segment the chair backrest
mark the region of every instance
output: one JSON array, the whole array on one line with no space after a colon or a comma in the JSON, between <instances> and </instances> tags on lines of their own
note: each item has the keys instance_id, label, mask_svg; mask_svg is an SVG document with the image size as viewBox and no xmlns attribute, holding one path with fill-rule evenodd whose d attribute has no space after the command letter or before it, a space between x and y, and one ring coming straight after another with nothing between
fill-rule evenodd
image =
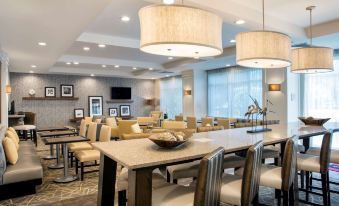
<instances>
[{"instance_id":1,"label":"chair backrest","mask_svg":"<svg viewBox=\"0 0 339 206\"><path fill-rule=\"evenodd\" d=\"M105 121L107 126L113 127L117 127L117 123L115 118L113 117L109 117L105 119L107 120Z\"/></svg>"},{"instance_id":2,"label":"chair backrest","mask_svg":"<svg viewBox=\"0 0 339 206\"><path fill-rule=\"evenodd\" d=\"M220 196L222 177L223 171L224 149L221 147L206 156L201 160L200 165L198 177L194 197L194 206L212 206L219 205L220 201Z\"/></svg>"},{"instance_id":3,"label":"chair backrest","mask_svg":"<svg viewBox=\"0 0 339 206\"><path fill-rule=\"evenodd\" d=\"M100 131L99 141L102 142L106 142L110 141L111 135L111 127L104 125L102 125Z\"/></svg>"},{"instance_id":4,"label":"chair backrest","mask_svg":"<svg viewBox=\"0 0 339 206\"><path fill-rule=\"evenodd\" d=\"M223 126L208 126L204 127L198 127L197 130L198 133L202 132L206 132L213 131L222 130L224 129Z\"/></svg>"},{"instance_id":5,"label":"chair backrest","mask_svg":"<svg viewBox=\"0 0 339 206\"><path fill-rule=\"evenodd\" d=\"M137 122L140 123L154 123L154 121L153 117L137 117Z\"/></svg>"},{"instance_id":6,"label":"chair backrest","mask_svg":"<svg viewBox=\"0 0 339 206\"><path fill-rule=\"evenodd\" d=\"M227 119L218 118L217 120L218 126L221 126L225 129L229 129L230 127L230 121L231 120Z\"/></svg>"},{"instance_id":7,"label":"chair backrest","mask_svg":"<svg viewBox=\"0 0 339 206\"><path fill-rule=\"evenodd\" d=\"M87 124L85 120L81 120L79 131L79 135L83 137L86 137L87 128Z\"/></svg>"},{"instance_id":8,"label":"chair backrest","mask_svg":"<svg viewBox=\"0 0 339 206\"><path fill-rule=\"evenodd\" d=\"M207 126L210 125L208 126L213 126L214 125L213 122L213 117L204 117L200 120L202 120L202 123L201 123L203 127Z\"/></svg>"},{"instance_id":9,"label":"chair backrest","mask_svg":"<svg viewBox=\"0 0 339 206\"><path fill-rule=\"evenodd\" d=\"M159 120L161 117L163 113L160 111L151 111L150 114L150 118L151 116L154 120L155 121Z\"/></svg>"},{"instance_id":10,"label":"chair backrest","mask_svg":"<svg viewBox=\"0 0 339 206\"><path fill-rule=\"evenodd\" d=\"M163 121L162 126L162 128L167 129L185 129L186 127L186 123L182 121Z\"/></svg>"},{"instance_id":11,"label":"chair backrest","mask_svg":"<svg viewBox=\"0 0 339 206\"><path fill-rule=\"evenodd\" d=\"M93 118L94 117L85 117L84 119L86 123L88 123L92 122Z\"/></svg>"},{"instance_id":12,"label":"chair backrest","mask_svg":"<svg viewBox=\"0 0 339 206\"><path fill-rule=\"evenodd\" d=\"M297 162L298 142L298 138L299 137L295 136L287 140L285 147L284 154L282 162L282 184L281 188L285 191L289 191L289 189L293 183L294 181L297 166Z\"/></svg>"},{"instance_id":13,"label":"chair backrest","mask_svg":"<svg viewBox=\"0 0 339 206\"><path fill-rule=\"evenodd\" d=\"M332 140L333 132L334 131L330 130L324 134L321 147L320 154L320 173L324 174L327 173L329 167L331 151Z\"/></svg>"},{"instance_id":14,"label":"chair backrest","mask_svg":"<svg viewBox=\"0 0 339 206\"><path fill-rule=\"evenodd\" d=\"M27 125L36 125L36 114L32 112L24 112L25 115L24 120L24 124Z\"/></svg>"},{"instance_id":15,"label":"chair backrest","mask_svg":"<svg viewBox=\"0 0 339 206\"><path fill-rule=\"evenodd\" d=\"M263 143L264 142L260 141L259 142L252 146L248 149L245 164L243 178L242 182L241 199L241 205L244 206L249 206L251 205L254 198L258 195L260 178L261 166Z\"/></svg>"},{"instance_id":16,"label":"chair backrest","mask_svg":"<svg viewBox=\"0 0 339 206\"><path fill-rule=\"evenodd\" d=\"M196 129L197 127L196 117L192 117L188 116L187 119L187 128L190 129Z\"/></svg>"},{"instance_id":17,"label":"chair backrest","mask_svg":"<svg viewBox=\"0 0 339 206\"><path fill-rule=\"evenodd\" d=\"M179 116L175 116L175 121L184 121L184 117L181 115L177 115Z\"/></svg>"},{"instance_id":18,"label":"chair backrest","mask_svg":"<svg viewBox=\"0 0 339 206\"><path fill-rule=\"evenodd\" d=\"M137 121L135 120L120 120L118 126L119 134L119 136L120 138L122 134L128 134L133 133L131 126L137 123Z\"/></svg>"},{"instance_id":19,"label":"chair backrest","mask_svg":"<svg viewBox=\"0 0 339 206\"><path fill-rule=\"evenodd\" d=\"M87 136L88 140L89 138L91 143L96 142L97 130L97 123L91 122L88 125Z\"/></svg>"}]
</instances>

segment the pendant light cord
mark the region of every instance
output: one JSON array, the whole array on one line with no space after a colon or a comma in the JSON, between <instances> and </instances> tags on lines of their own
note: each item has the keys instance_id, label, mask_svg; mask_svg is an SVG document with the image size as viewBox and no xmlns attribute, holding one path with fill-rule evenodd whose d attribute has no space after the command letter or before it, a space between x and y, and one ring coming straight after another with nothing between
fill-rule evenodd
<instances>
[{"instance_id":1,"label":"pendant light cord","mask_svg":"<svg viewBox=\"0 0 339 206\"><path fill-rule=\"evenodd\" d=\"M265 28L265 0L262 0L262 24L263 22L262 29L264 32Z\"/></svg>"}]
</instances>

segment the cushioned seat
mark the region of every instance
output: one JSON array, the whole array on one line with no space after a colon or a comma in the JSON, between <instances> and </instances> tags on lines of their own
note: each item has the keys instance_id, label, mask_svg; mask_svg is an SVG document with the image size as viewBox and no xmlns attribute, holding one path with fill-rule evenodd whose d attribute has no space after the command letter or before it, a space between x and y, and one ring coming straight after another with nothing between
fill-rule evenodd
<instances>
[{"instance_id":1,"label":"cushioned seat","mask_svg":"<svg viewBox=\"0 0 339 206\"><path fill-rule=\"evenodd\" d=\"M23 130L27 130L25 131L31 130L35 130L36 128L36 126L34 125L20 125L12 127L16 130L22 131Z\"/></svg>"},{"instance_id":2,"label":"cushioned seat","mask_svg":"<svg viewBox=\"0 0 339 206\"><path fill-rule=\"evenodd\" d=\"M100 160L100 152L97 150L91 149L93 150L85 150L77 151L75 152L75 156L79 162L84 162Z\"/></svg>"},{"instance_id":3,"label":"cushioned seat","mask_svg":"<svg viewBox=\"0 0 339 206\"><path fill-rule=\"evenodd\" d=\"M318 156L306 154L298 154L298 158L297 165L298 170L308 171L313 172L320 172L320 157Z\"/></svg>"},{"instance_id":4,"label":"cushioned seat","mask_svg":"<svg viewBox=\"0 0 339 206\"><path fill-rule=\"evenodd\" d=\"M7 167L6 171L3 176L3 184L7 184L14 183L31 180L38 179L42 179L43 175L43 169L41 164L40 159L37 155L30 155L22 154L20 151L18 160L16 164L14 165L7 165Z\"/></svg>"},{"instance_id":5,"label":"cushioned seat","mask_svg":"<svg viewBox=\"0 0 339 206\"><path fill-rule=\"evenodd\" d=\"M331 149L330 161L331 163L335 163L339 164L339 150ZM314 147L312 147L308 149L306 153L307 154L311 155L320 156L320 148Z\"/></svg>"},{"instance_id":6,"label":"cushioned seat","mask_svg":"<svg viewBox=\"0 0 339 206\"><path fill-rule=\"evenodd\" d=\"M241 177L234 175L224 174L222 180L223 183L221 189L220 198L221 202L223 202L232 205L241 205L241 197L242 181L242 177Z\"/></svg>"},{"instance_id":7,"label":"cushioned seat","mask_svg":"<svg viewBox=\"0 0 339 206\"><path fill-rule=\"evenodd\" d=\"M275 166L271 165L262 165L261 170L260 185L267 187L278 189L281 189L282 183L282 168L280 167Z\"/></svg>"},{"instance_id":8,"label":"cushioned seat","mask_svg":"<svg viewBox=\"0 0 339 206\"><path fill-rule=\"evenodd\" d=\"M76 143L69 143L68 146L70 152L75 152L81 150L90 150L94 148L88 143L86 142L78 142Z\"/></svg>"},{"instance_id":9,"label":"cushioned seat","mask_svg":"<svg viewBox=\"0 0 339 206\"><path fill-rule=\"evenodd\" d=\"M36 151L34 143L30 141L21 141L19 145L19 149L18 151L19 157L23 155L37 156L36 155Z\"/></svg>"},{"instance_id":10,"label":"cushioned seat","mask_svg":"<svg viewBox=\"0 0 339 206\"><path fill-rule=\"evenodd\" d=\"M163 187L153 191L152 198L152 205L161 206L189 206L193 206L195 188L193 187L186 187L178 185L168 185L170 186Z\"/></svg>"}]
</instances>

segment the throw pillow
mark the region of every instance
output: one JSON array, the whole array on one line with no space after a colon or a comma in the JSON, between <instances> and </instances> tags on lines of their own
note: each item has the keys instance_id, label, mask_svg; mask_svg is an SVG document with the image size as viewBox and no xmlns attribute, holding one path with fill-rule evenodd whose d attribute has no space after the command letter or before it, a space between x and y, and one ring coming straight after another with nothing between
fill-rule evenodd
<instances>
[{"instance_id":1,"label":"throw pillow","mask_svg":"<svg viewBox=\"0 0 339 206\"><path fill-rule=\"evenodd\" d=\"M131 129L133 133L142 133L142 131L138 123L131 125Z\"/></svg>"},{"instance_id":2,"label":"throw pillow","mask_svg":"<svg viewBox=\"0 0 339 206\"><path fill-rule=\"evenodd\" d=\"M7 161L11 164L14 165L17 163L18 159L18 152L16 146L14 142L11 138L7 137L5 137L3 141L3 145Z\"/></svg>"}]
</instances>

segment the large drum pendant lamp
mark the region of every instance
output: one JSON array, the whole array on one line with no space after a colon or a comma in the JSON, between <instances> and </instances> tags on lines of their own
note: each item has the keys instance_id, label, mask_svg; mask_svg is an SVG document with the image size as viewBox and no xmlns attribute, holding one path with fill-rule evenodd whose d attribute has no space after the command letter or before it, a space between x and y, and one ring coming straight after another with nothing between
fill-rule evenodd
<instances>
[{"instance_id":1,"label":"large drum pendant lamp","mask_svg":"<svg viewBox=\"0 0 339 206\"><path fill-rule=\"evenodd\" d=\"M236 58L237 64L245 67L258 68L280 68L287 67L291 65L291 40L289 36L285 34L277 32L271 31L265 31L264 10L264 0L262 1L263 11L263 30L259 31L243 32L236 35Z\"/></svg>"},{"instance_id":2,"label":"large drum pendant lamp","mask_svg":"<svg viewBox=\"0 0 339 206\"><path fill-rule=\"evenodd\" d=\"M140 25L141 31L140 49L145 52L158 55L185 57L204 57L220 55L223 51L222 46L222 19L218 16L210 12L197 8L190 7L182 5L161 5L153 5L142 8L139 12Z\"/></svg>"},{"instance_id":3,"label":"large drum pendant lamp","mask_svg":"<svg viewBox=\"0 0 339 206\"><path fill-rule=\"evenodd\" d=\"M312 10L316 7L310 6L305 9L310 11L310 47L298 48L292 50L292 66L291 71L295 73L314 73L329 72L333 71L333 49L326 47L318 47L312 46L312 36L313 38L312 29Z\"/></svg>"}]
</instances>

